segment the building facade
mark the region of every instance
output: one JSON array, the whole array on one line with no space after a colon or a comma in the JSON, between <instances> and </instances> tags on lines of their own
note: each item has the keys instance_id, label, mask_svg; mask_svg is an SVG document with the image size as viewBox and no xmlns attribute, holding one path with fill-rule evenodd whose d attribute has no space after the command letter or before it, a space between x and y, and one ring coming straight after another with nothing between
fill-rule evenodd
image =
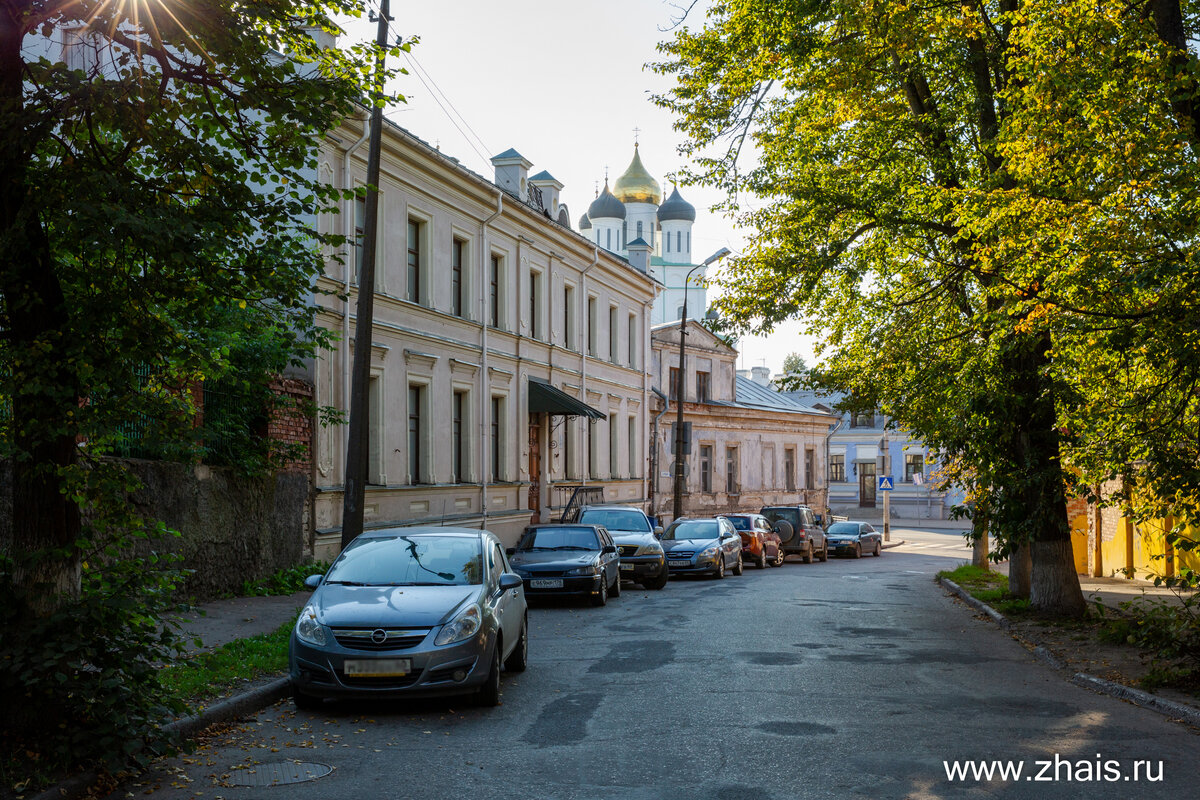
<instances>
[{"instance_id":1,"label":"building facade","mask_svg":"<svg viewBox=\"0 0 1200 800\"><path fill-rule=\"evenodd\" d=\"M382 146L373 333L370 344L368 484L364 504L366 528L441 523L485 527L512 544L527 523L555 518L577 486L600 488L606 501L642 503L648 492L649 316L659 286L652 277L570 229L567 209L558 202L559 183L547 172L529 177L530 162L513 149L493 158L494 180L484 179L397 126L385 122ZM356 345L357 246L346 254L332 253L315 297L321 320L341 341L312 365L317 405L346 410L349 405L351 363ZM315 555L328 558L340 545L347 426L323 426L316 435L312 508ZM328 140L320 166L323 181L346 188L364 185L367 151L364 121L350 119ZM359 197L317 221L326 230L342 232L354 243L361 241L366 201Z\"/></svg>"},{"instance_id":2,"label":"building facade","mask_svg":"<svg viewBox=\"0 0 1200 800\"><path fill-rule=\"evenodd\" d=\"M737 351L692 319L687 321L683 409L689 451L686 455L686 493L682 502L685 516L702 516L735 511L756 512L764 505L806 503L822 511L826 506L826 468L824 442L837 417L799 404L770 389L736 374ZM660 519L670 520L673 508L673 473L680 329L678 322L655 326L651 334L653 380L656 388L652 432L655 482L651 507Z\"/></svg>"}]
</instances>

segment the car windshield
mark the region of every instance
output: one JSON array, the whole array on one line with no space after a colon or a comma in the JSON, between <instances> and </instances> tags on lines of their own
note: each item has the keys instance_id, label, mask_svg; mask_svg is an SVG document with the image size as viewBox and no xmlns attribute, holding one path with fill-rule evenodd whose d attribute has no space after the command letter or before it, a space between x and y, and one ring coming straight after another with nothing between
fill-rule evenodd
<instances>
[{"instance_id":1,"label":"car windshield","mask_svg":"<svg viewBox=\"0 0 1200 800\"><path fill-rule=\"evenodd\" d=\"M839 522L831 525L828 529L827 534L844 534L857 535L859 532L859 527L857 523Z\"/></svg>"},{"instance_id":2,"label":"car windshield","mask_svg":"<svg viewBox=\"0 0 1200 800\"><path fill-rule=\"evenodd\" d=\"M644 514L638 511L622 509L585 509L581 515L578 521L586 524L603 526L610 531L647 532L651 531L648 521Z\"/></svg>"},{"instance_id":3,"label":"car windshield","mask_svg":"<svg viewBox=\"0 0 1200 800\"><path fill-rule=\"evenodd\" d=\"M525 533L517 547L521 551L578 550L593 551L599 549L597 536L594 530L587 528L554 527L533 529Z\"/></svg>"},{"instance_id":4,"label":"car windshield","mask_svg":"<svg viewBox=\"0 0 1200 800\"><path fill-rule=\"evenodd\" d=\"M674 523L663 533L663 539L668 540L701 539L717 539L720 534L720 524L714 520L690 520Z\"/></svg>"},{"instance_id":5,"label":"car windshield","mask_svg":"<svg viewBox=\"0 0 1200 800\"><path fill-rule=\"evenodd\" d=\"M764 509L762 513L767 519L773 523L782 520L786 521L796 527L799 523L799 513L798 509Z\"/></svg>"},{"instance_id":6,"label":"car windshield","mask_svg":"<svg viewBox=\"0 0 1200 800\"><path fill-rule=\"evenodd\" d=\"M327 573L324 583L363 586L424 585L473 585L482 582L482 552L480 539L458 536L417 535L360 538L351 543L342 553Z\"/></svg>"},{"instance_id":7,"label":"car windshield","mask_svg":"<svg viewBox=\"0 0 1200 800\"><path fill-rule=\"evenodd\" d=\"M749 517L735 516L724 517L734 526L734 528L740 531L748 531L752 530L752 525Z\"/></svg>"}]
</instances>

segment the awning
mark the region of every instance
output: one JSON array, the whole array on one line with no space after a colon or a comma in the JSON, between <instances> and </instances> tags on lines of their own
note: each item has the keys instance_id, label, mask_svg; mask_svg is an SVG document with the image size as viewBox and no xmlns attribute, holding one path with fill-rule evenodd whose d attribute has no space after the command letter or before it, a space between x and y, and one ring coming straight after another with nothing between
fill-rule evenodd
<instances>
[{"instance_id":1,"label":"awning","mask_svg":"<svg viewBox=\"0 0 1200 800\"><path fill-rule=\"evenodd\" d=\"M532 378L528 379L528 412L533 413L540 412L554 415L573 416L584 416L594 419L602 420L606 418L605 414L572 397L564 392L539 379Z\"/></svg>"}]
</instances>

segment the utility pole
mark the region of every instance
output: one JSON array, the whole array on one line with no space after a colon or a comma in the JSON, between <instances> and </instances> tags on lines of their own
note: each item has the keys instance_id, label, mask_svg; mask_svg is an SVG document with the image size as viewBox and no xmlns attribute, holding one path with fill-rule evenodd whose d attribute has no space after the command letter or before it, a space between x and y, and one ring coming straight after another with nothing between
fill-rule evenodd
<instances>
[{"instance_id":1,"label":"utility pole","mask_svg":"<svg viewBox=\"0 0 1200 800\"><path fill-rule=\"evenodd\" d=\"M732 252L727 248L723 247L703 262L693 267L686 275L683 287L684 296L679 331L679 364L676 385L676 419L674 476L673 491L673 519L683 516L683 495L685 488L684 461L684 447L685 443L683 411L686 371L686 340L688 285L692 275L696 270L704 268Z\"/></svg>"},{"instance_id":2,"label":"utility pole","mask_svg":"<svg viewBox=\"0 0 1200 800\"><path fill-rule=\"evenodd\" d=\"M349 431L345 470L341 545L344 549L363 529L365 486L368 463L368 429L369 405L368 391L373 323L376 247L378 224L378 187L379 183L385 58L388 40L389 0L380 0L380 14L378 18L376 68L372 87L367 174L367 189L362 241L356 244L361 248L361 261L356 309L355 341L349 414ZM352 258L345 268L352 269L355 263Z\"/></svg>"}]
</instances>

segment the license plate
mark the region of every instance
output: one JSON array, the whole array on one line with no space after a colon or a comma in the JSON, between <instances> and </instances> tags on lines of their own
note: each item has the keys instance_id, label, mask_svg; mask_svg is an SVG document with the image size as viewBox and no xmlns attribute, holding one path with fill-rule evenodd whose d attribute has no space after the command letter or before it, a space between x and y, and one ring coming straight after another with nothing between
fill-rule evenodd
<instances>
[{"instance_id":1,"label":"license plate","mask_svg":"<svg viewBox=\"0 0 1200 800\"><path fill-rule=\"evenodd\" d=\"M620 571L634 571L634 565L632 564L620 564Z\"/></svg>"},{"instance_id":2,"label":"license plate","mask_svg":"<svg viewBox=\"0 0 1200 800\"><path fill-rule=\"evenodd\" d=\"M684 560L670 560L668 563L669 566L674 567L685 567L690 566L690 561Z\"/></svg>"},{"instance_id":3,"label":"license plate","mask_svg":"<svg viewBox=\"0 0 1200 800\"><path fill-rule=\"evenodd\" d=\"M563 587L563 579L531 579L530 584L531 588L539 589L559 588Z\"/></svg>"},{"instance_id":4,"label":"license plate","mask_svg":"<svg viewBox=\"0 0 1200 800\"><path fill-rule=\"evenodd\" d=\"M343 668L346 675L379 677L404 676L412 671L411 659L349 659L344 661Z\"/></svg>"}]
</instances>

